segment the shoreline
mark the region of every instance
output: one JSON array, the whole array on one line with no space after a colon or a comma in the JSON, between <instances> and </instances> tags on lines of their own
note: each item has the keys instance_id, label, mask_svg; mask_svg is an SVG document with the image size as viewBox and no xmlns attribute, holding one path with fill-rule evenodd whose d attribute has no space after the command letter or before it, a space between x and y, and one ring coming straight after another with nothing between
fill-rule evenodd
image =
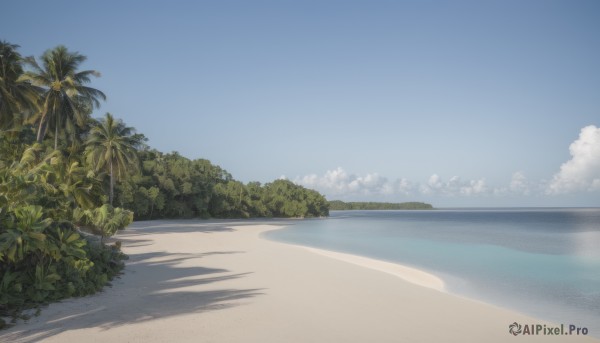
<instances>
[{"instance_id":1,"label":"shoreline","mask_svg":"<svg viewBox=\"0 0 600 343\"><path fill-rule=\"evenodd\" d=\"M380 272L392 275L412 284L441 292L450 296L492 307L500 310L513 312L523 316L534 318L538 323L545 323L549 326L558 327L569 323L559 323L555 320L544 318L538 314L530 313L516 307L504 306L488 299L474 297L467 294L450 291L444 278L428 271L416 267L403 264L399 262L392 262L356 254L337 251L286 242L268 238L263 234L270 231L280 230L288 226L263 231L260 235L261 238L266 240L296 248L303 249L312 253ZM600 332L596 331L586 337L592 337L600 341Z\"/></svg>"},{"instance_id":2,"label":"shoreline","mask_svg":"<svg viewBox=\"0 0 600 343\"><path fill-rule=\"evenodd\" d=\"M288 226L266 230L259 234L259 238L269 241L297 248L304 249L313 253L355 265L395 276L403 280L419 286L436 290L442 292L455 295L447 291L444 280L437 276L423 270L398 263L385 261L359 255L339 252L337 251L317 248L296 244L288 243L270 239L264 236L264 233L282 229Z\"/></svg>"},{"instance_id":3,"label":"shoreline","mask_svg":"<svg viewBox=\"0 0 600 343\"><path fill-rule=\"evenodd\" d=\"M288 225L290 221L237 221L163 220L136 223L117 235L130 259L121 278L112 281L113 286L91 296L67 299L44 308L40 316L0 332L0 341L22 342L142 342L146 343L170 341L187 342L389 342L407 341L436 342L442 341L499 342L515 340L508 332L510 323L533 324L552 324L512 311L453 295L442 290L416 285L396 275L362 265L365 260L347 260L348 256L326 253L265 239L261 233ZM592 336L533 336L525 337L529 342L600 342Z\"/></svg>"}]
</instances>

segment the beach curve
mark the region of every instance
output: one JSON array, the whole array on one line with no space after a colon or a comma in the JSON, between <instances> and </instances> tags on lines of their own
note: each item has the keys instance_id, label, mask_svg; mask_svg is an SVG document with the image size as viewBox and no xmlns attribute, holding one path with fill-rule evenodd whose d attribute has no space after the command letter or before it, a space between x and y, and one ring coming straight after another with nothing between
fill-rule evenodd
<instances>
[{"instance_id":1,"label":"beach curve","mask_svg":"<svg viewBox=\"0 0 600 343\"><path fill-rule=\"evenodd\" d=\"M435 275L416 268L407 266L402 264L375 259L353 254L344 253L336 251L316 248L302 245L292 244L274 240L275 242L307 250L312 253L317 254L366 268L393 275L416 285L444 292L446 292L445 283L442 279ZM273 228L262 232L264 233L277 230L282 228ZM261 238L269 240L271 239L261 234Z\"/></svg>"},{"instance_id":2,"label":"beach curve","mask_svg":"<svg viewBox=\"0 0 600 343\"><path fill-rule=\"evenodd\" d=\"M400 341L425 342L453 341L472 342L507 342L515 339L508 331L511 323L546 323L537 319L414 284L394 275L305 249L292 248L288 245L260 238L263 232L288 225L289 221L164 220L137 223L117 236L130 258L123 276L113 282L113 287L93 296L65 300L43 309L41 315L0 333L0 341L21 342L166 342L396 342ZM592 342L596 340L588 336L528 336L527 342Z\"/></svg>"}]
</instances>

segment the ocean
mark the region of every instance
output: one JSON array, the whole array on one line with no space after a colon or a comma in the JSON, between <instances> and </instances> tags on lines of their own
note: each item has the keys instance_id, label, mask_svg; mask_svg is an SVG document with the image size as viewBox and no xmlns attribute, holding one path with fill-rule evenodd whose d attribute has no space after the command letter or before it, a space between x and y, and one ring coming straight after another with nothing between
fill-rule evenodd
<instances>
[{"instance_id":1,"label":"ocean","mask_svg":"<svg viewBox=\"0 0 600 343\"><path fill-rule=\"evenodd\" d=\"M424 211L332 211L329 218L298 221L287 228L266 233L267 239L359 255L415 267L444 279L448 292L514 310L559 324L570 324L588 328L590 335L600 337L600 208L512 208L508 209L451 209Z\"/></svg>"}]
</instances>

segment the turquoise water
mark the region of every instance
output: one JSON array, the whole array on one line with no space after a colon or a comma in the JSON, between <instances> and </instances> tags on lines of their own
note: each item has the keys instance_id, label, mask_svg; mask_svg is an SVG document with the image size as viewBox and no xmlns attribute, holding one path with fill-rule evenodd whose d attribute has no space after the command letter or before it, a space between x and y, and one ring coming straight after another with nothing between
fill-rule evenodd
<instances>
[{"instance_id":1,"label":"turquoise water","mask_svg":"<svg viewBox=\"0 0 600 343\"><path fill-rule=\"evenodd\" d=\"M444 279L450 292L483 301L555 322L587 327L593 336L600 336L600 208L587 209L464 209L421 211L334 211L329 218L300 221L285 229L270 232L266 234L269 239L365 256L412 266L428 271Z\"/></svg>"}]
</instances>

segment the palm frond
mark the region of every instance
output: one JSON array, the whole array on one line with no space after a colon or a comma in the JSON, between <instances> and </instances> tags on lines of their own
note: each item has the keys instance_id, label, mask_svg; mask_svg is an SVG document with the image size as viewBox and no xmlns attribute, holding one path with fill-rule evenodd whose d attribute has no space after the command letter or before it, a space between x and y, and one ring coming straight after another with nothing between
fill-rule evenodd
<instances>
[{"instance_id":1,"label":"palm frond","mask_svg":"<svg viewBox=\"0 0 600 343\"><path fill-rule=\"evenodd\" d=\"M79 83L84 84L89 83L91 80L90 76L99 77L101 76L100 72L99 72L95 70L86 70L84 71L78 72L74 74L73 78L79 82Z\"/></svg>"},{"instance_id":2,"label":"palm frond","mask_svg":"<svg viewBox=\"0 0 600 343\"><path fill-rule=\"evenodd\" d=\"M26 64L26 59L22 57L16 49L20 46L4 41L0 41L0 73L0 129L7 129L17 127L23 125L26 119L37 110L39 95L38 88L33 86L32 82L24 78L24 72L23 65Z\"/></svg>"},{"instance_id":3,"label":"palm frond","mask_svg":"<svg viewBox=\"0 0 600 343\"><path fill-rule=\"evenodd\" d=\"M29 56L24 58L24 63L34 69L34 72L37 74L45 74L46 71L41 67L40 66L37 61L33 56Z\"/></svg>"},{"instance_id":4,"label":"palm frond","mask_svg":"<svg viewBox=\"0 0 600 343\"><path fill-rule=\"evenodd\" d=\"M69 51L66 47L60 45L43 53L40 59L40 63L34 58L27 58L27 64L33 69L24 74L24 79L37 86L42 87L42 94L45 101L38 119L38 142L43 139L49 126L56 131L65 131L62 135L74 141L74 137L81 135L76 131L83 129L89 119L89 115L94 108L100 107L100 100L106 100L106 95L99 90L86 86L91 80L91 76L99 76L98 72L91 70L78 71L79 66L86 60L85 56L78 53Z\"/></svg>"}]
</instances>

